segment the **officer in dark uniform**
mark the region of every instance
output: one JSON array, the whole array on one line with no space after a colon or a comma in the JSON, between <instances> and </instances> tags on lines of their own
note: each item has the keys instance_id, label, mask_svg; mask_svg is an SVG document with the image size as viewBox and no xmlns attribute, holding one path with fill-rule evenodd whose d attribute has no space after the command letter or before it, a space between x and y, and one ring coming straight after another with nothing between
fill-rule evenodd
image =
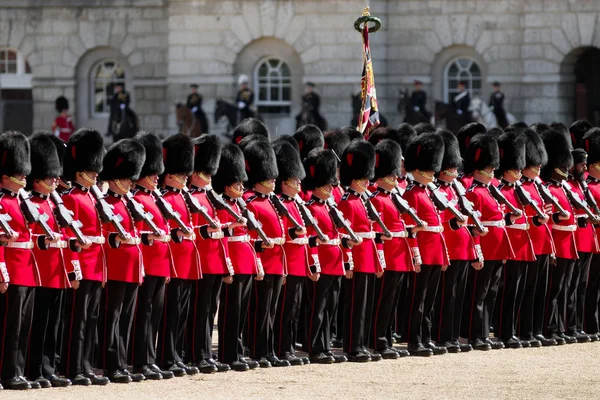
<instances>
[{"instance_id":1,"label":"officer in dark uniform","mask_svg":"<svg viewBox=\"0 0 600 400\"><path fill-rule=\"evenodd\" d=\"M248 75L240 75L238 79L238 83L240 87L236 97L236 101L237 107L239 111L240 116L239 121L243 121L245 119L254 117L255 113L252 108L254 100L254 95L253 91L249 88L248 83Z\"/></svg>"},{"instance_id":2,"label":"officer in dark uniform","mask_svg":"<svg viewBox=\"0 0 600 400\"><path fill-rule=\"evenodd\" d=\"M302 97L302 112L296 116L297 125L299 128L302 124L311 123L317 125L322 130L326 130L326 122L319 112L320 104L320 97L314 90L316 85L312 82L306 82L306 93Z\"/></svg>"},{"instance_id":3,"label":"officer in dark uniform","mask_svg":"<svg viewBox=\"0 0 600 400\"><path fill-rule=\"evenodd\" d=\"M420 112L428 121L431 117L431 113L426 109L427 101L427 93L422 90L423 84L420 80L414 80L414 91L412 92L409 107L415 112Z\"/></svg>"},{"instance_id":4,"label":"officer in dark uniform","mask_svg":"<svg viewBox=\"0 0 600 400\"><path fill-rule=\"evenodd\" d=\"M130 96L124 89L122 83L114 83L114 93L109 100L110 111L108 131L109 135L117 135L119 132L119 127L125 118L126 116L126 110L129 106L130 102Z\"/></svg>"},{"instance_id":5,"label":"officer in dark uniform","mask_svg":"<svg viewBox=\"0 0 600 400\"><path fill-rule=\"evenodd\" d=\"M203 99L202 94L198 93L198 85L196 84L192 84L191 86L190 84L191 92L187 98L186 105L193 113L196 111L195 108L201 108Z\"/></svg>"},{"instance_id":6,"label":"officer in dark uniform","mask_svg":"<svg viewBox=\"0 0 600 400\"><path fill-rule=\"evenodd\" d=\"M493 86L493 92L490 97L489 106L493 111L497 121L497 125L503 129L504 129L508 126L508 122L505 110L503 105L505 97L501 90L500 83L497 81L495 81L492 86Z\"/></svg>"},{"instance_id":7,"label":"officer in dark uniform","mask_svg":"<svg viewBox=\"0 0 600 400\"><path fill-rule=\"evenodd\" d=\"M461 126L471 122L469 111L469 107L471 101L469 93L466 89L466 83L461 81L457 83L459 92L452 100L452 105L454 106L456 113L461 121Z\"/></svg>"}]
</instances>

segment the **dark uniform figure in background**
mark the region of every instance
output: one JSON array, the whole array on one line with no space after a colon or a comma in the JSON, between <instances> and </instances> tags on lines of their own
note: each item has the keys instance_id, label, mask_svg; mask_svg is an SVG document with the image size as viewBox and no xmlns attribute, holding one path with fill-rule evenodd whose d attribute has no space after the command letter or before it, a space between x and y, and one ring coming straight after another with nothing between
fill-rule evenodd
<instances>
[{"instance_id":1,"label":"dark uniform figure in background","mask_svg":"<svg viewBox=\"0 0 600 400\"><path fill-rule=\"evenodd\" d=\"M237 94L236 99L236 104L239 111L239 117L238 121L240 122L248 118L251 118L255 116L255 113L253 109L254 97L254 93L249 87L248 82L249 84L248 75L240 75L238 79L238 84L240 87Z\"/></svg>"},{"instance_id":2,"label":"dark uniform figure in background","mask_svg":"<svg viewBox=\"0 0 600 400\"><path fill-rule=\"evenodd\" d=\"M471 102L470 95L468 90L466 90L466 86L465 82L458 82L458 87L459 93L455 95L452 101L452 105L454 106L456 114L459 116L459 120L461 121L460 126L463 126L471 122L469 107Z\"/></svg>"},{"instance_id":3,"label":"dark uniform figure in background","mask_svg":"<svg viewBox=\"0 0 600 400\"><path fill-rule=\"evenodd\" d=\"M504 129L508 126L508 122L505 109L503 104L505 97L501 90L499 81L495 81L492 86L493 86L493 92L490 97L489 106L493 110L495 117L496 115L497 124L500 128Z\"/></svg>"},{"instance_id":4,"label":"dark uniform figure in background","mask_svg":"<svg viewBox=\"0 0 600 400\"><path fill-rule=\"evenodd\" d=\"M302 108L301 113L296 116L297 128L298 128L306 124L313 124L317 126L322 130L327 129L327 122L321 115L319 110L320 106L320 97L314 90L316 85L311 82L306 82L306 92L302 97Z\"/></svg>"},{"instance_id":5,"label":"dark uniform figure in background","mask_svg":"<svg viewBox=\"0 0 600 400\"><path fill-rule=\"evenodd\" d=\"M407 106L411 109L407 111L406 115L409 115L408 111L422 114L424 118L428 121L431 119L431 113L427 109L427 93L422 90L424 84L419 80L414 80L414 90L411 95L410 102Z\"/></svg>"},{"instance_id":6,"label":"dark uniform figure in background","mask_svg":"<svg viewBox=\"0 0 600 400\"><path fill-rule=\"evenodd\" d=\"M190 84L191 92L188 96L186 101L186 105L195 116L200 124L201 128L201 132L205 133L209 130L208 120L202 108L203 97L201 93L198 92L198 84Z\"/></svg>"},{"instance_id":7,"label":"dark uniform figure in background","mask_svg":"<svg viewBox=\"0 0 600 400\"><path fill-rule=\"evenodd\" d=\"M115 142L121 139L134 136L137 131L138 122L137 117L130 107L130 101L131 101L129 93L124 90L122 83L114 83L114 93L109 100L110 110L108 134L114 136L114 140Z\"/></svg>"}]
</instances>

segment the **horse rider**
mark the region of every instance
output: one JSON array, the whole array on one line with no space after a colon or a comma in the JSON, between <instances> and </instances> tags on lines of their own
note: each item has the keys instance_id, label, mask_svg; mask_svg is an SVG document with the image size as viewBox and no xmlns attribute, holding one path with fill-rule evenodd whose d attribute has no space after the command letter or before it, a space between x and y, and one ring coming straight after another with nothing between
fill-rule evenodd
<instances>
[{"instance_id":1,"label":"horse rider","mask_svg":"<svg viewBox=\"0 0 600 400\"><path fill-rule=\"evenodd\" d=\"M186 107L191 110L191 113L195 115L197 119L200 123L202 133L206 133L208 130L208 120L202 108L203 97L201 93L198 93L198 84L190 84L191 93L187 96Z\"/></svg>"},{"instance_id":2,"label":"horse rider","mask_svg":"<svg viewBox=\"0 0 600 400\"><path fill-rule=\"evenodd\" d=\"M466 84L462 81L458 81L458 88L459 92L452 100L452 105L454 106L456 113L462 121L464 121L463 125L470 122L469 112L469 108L471 101L469 93L466 89Z\"/></svg>"},{"instance_id":3,"label":"horse rider","mask_svg":"<svg viewBox=\"0 0 600 400\"><path fill-rule=\"evenodd\" d=\"M245 119L254 117L255 113L253 109L254 97L253 91L249 88L248 84L249 80L247 75L241 74L238 79L238 84L240 87L236 97L236 102L240 115L239 122Z\"/></svg>"},{"instance_id":4,"label":"horse rider","mask_svg":"<svg viewBox=\"0 0 600 400\"><path fill-rule=\"evenodd\" d=\"M411 95L410 102L408 106L416 113L420 113L430 121L431 113L426 109L427 103L427 93L423 90L423 83L419 80L414 80L414 90Z\"/></svg>"},{"instance_id":5,"label":"horse rider","mask_svg":"<svg viewBox=\"0 0 600 400\"><path fill-rule=\"evenodd\" d=\"M492 83L493 92L490 97L489 106L493 111L497 121L497 125L503 129L508 125L507 115L503 105L505 97L501 89L500 82L496 81Z\"/></svg>"},{"instance_id":6,"label":"horse rider","mask_svg":"<svg viewBox=\"0 0 600 400\"><path fill-rule=\"evenodd\" d=\"M122 138L123 130L121 125L130 121L137 125L137 121L137 118L129 106L131 100L129 93L124 90L123 83L118 82L114 84L114 93L111 97L108 102L110 106L110 112L108 132L109 135L114 135L114 142ZM132 132L132 137L137 131L137 126L136 126L128 131Z\"/></svg>"},{"instance_id":7,"label":"horse rider","mask_svg":"<svg viewBox=\"0 0 600 400\"><path fill-rule=\"evenodd\" d=\"M302 112L296 117L298 122L302 122L303 119L305 123L312 123L318 126L322 129L324 129L323 125L324 120L319 111L320 105L320 98L319 94L314 91L316 85L312 82L306 82L306 93L302 97ZM303 117L304 113L308 114Z\"/></svg>"}]
</instances>

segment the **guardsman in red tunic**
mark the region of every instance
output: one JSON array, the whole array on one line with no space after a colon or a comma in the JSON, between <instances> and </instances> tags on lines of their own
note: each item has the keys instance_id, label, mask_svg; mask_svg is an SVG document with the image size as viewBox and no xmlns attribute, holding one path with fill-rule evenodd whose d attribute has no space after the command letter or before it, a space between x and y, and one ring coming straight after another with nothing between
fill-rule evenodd
<instances>
[{"instance_id":1,"label":"guardsman in red tunic","mask_svg":"<svg viewBox=\"0 0 600 400\"><path fill-rule=\"evenodd\" d=\"M575 213L570 203L562 184L567 179L569 170L573 164L573 158L569 148L569 140L567 136L552 130L542 132L542 138L548 154L548 162L541 172L541 176L546 182L546 186L568 215L563 215L554 207L550 224L556 251L556 264L550 268L549 284L544 313L544 330L545 336L556 340L558 344L575 343L576 339L565 334L565 325L566 305L563 300L566 296L567 285L566 277L571 275L578 256L575 238L578 222L575 218Z\"/></svg>"},{"instance_id":2,"label":"guardsman in red tunic","mask_svg":"<svg viewBox=\"0 0 600 400\"><path fill-rule=\"evenodd\" d=\"M433 182L435 173L440 172L444 151L444 141L440 135L433 133L427 133L420 136L410 143L405 154L405 168L410 173L413 180L404 193L404 197L408 203L416 212L420 219L428 225L408 240L414 259L414 274L409 285L410 310L405 328L407 335L408 351L415 356L424 356L439 355L447 353L447 349L442 346L437 346L432 340L432 327L431 321L436 294L442 270L446 270L450 262L445 242L442 235L443 229L442 221L438 210L430 197L430 189L426 186ZM407 225L412 226L417 224L408 214L405 219Z\"/></svg>"},{"instance_id":3,"label":"guardsman in red tunic","mask_svg":"<svg viewBox=\"0 0 600 400\"><path fill-rule=\"evenodd\" d=\"M446 271L442 272L436 301L433 325L434 329L433 337L451 353L473 350L469 343L462 344L458 342L460 335L460 330L467 279L467 274L471 266L477 268L481 266L481 250L474 242L468 227L458 221L457 217L447 209L442 212L441 216L444 229L443 236L446 242L450 263ZM440 132L445 144L441 170L438 176L439 191L444 193L448 200L455 204L459 202L458 195L453 185L458 176L458 169L463 166L458 142L453 133L446 130Z\"/></svg>"},{"instance_id":4,"label":"guardsman in red tunic","mask_svg":"<svg viewBox=\"0 0 600 400\"><path fill-rule=\"evenodd\" d=\"M195 235L192 228L192 216L186 204L183 193L188 177L193 173L194 152L190 137L182 134L178 134L169 137L163 141L163 150L164 172L161 178L164 189L163 197L180 216L181 220L188 229L189 233L185 233L174 221L169 220L169 227L173 241L168 243L173 267L171 278L166 290L163 314L159 329L157 352L158 365L163 369L173 372L175 376L192 375L199 373L198 368L183 363L184 336L190 305L190 297L193 284L202 276L199 256L195 242Z\"/></svg>"},{"instance_id":5,"label":"guardsman in red tunic","mask_svg":"<svg viewBox=\"0 0 600 400\"><path fill-rule=\"evenodd\" d=\"M36 290L33 319L29 344L27 371L28 378L38 382L43 387L64 387L72 385L69 379L58 377L55 366L55 357L60 351L59 327L62 317L66 289L71 287L67 265L63 257L63 252L68 252L75 248L74 239L69 238L72 233L65 229L60 236L60 240L47 244L45 233L38 224L29 224L38 245L33 250L40 273L40 286ZM33 135L30 139L32 162L32 170L27 179L27 189L32 191L32 202L38 206L40 212L48 216L47 223L53 231L58 233L62 230L57 224L53 213L55 205L49 198L50 193L54 190L62 173L62 162L56 149L66 145L59 138L48 132L41 132ZM73 256L74 268L80 273L74 277L76 287L81 276L78 261Z\"/></svg>"},{"instance_id":6,"label":"guardsman in red tunic","mask_svg":"<svg viewBox=\"0 0 600 400\"><path fill-rule=\"evenodd\" d=\"M295 198L301 192L301 182L305 175L305 171L298 152L290 142L280 139L273 143L279 173L276 183L275 191L278 195L280 203L284 206L288 214L285 218L288 228L286 234L286 242L283 247L287 269L287 273L280 297L275 320L274 338L275 352L280 359L286 360L292 365L301 365L308 364L310 360L296 356L294 347L298 337L298 323L300 316L300 308L303 303L305 285L319 279L319 272L311 271L310 266L315 264L315 260L309 256L309 246L313 247L317 246L316 237L308 237L304 223Z\"/></svg>"},{"instance_id":7,"label":"guardsman in red tunic","mask_svg":"<svg viewBox=\"0 0 600 400\"><path fill-rule=\"evenodd\" d=\"M105 385L109 382L108 378L95 375L93 369L93 358L97 332L102 286L106 279L106 270L104 253L102 247L105 240L102 234L101 223L95 207L96 202L90 192L90 187L96 184L97 177L102 168L102 161L104 149L102 136L99 132L89 129L80 129L69 138L64 158L63 179L72 183L72 187L63 194L63 201L66 207L73 212L73 219L82 222L81 231L91 243L79 253L63 252L67 268L71 268L75 260L79 261L82 278L77 289L68 289L65 311L61 359L61 372L76 385ZM76 279L70 276L70 282ZM75 272L68 269L69 273Z\"/></svg>"},{"instance_id":8,"label":"guardsman in red tunic","mask_svg":"<svg viewBox=\"0 0 600 400\"><path fill-rule=\"evenodd\" d=\"M368 350L369 336L372 320L375 280L383 275L385 268L385 261L381 242L383 235L374 231L366 209L364 196L369 180L374 177L375 157L374 147L368 142L361 140L355 140L344 151L340 168L340 178L342 185L348 186L348 190L338 205L340 210L343 214L361 242L353 246L351 252L352 258L347 260L349 268L347 272L345 281L344 328L343 348L349 361L354 362L378 361L382 359L381 355L377 353L371 354Z\"/></svg>"},{"instance_id":9,"label":"guardsman in red tunic","mask_svg":"<svg viewBox=\"0 0 600 400\"><path fill-rule=\"evenodd\" d=\"M496 308L495 336L501 339L506 348L523 348L523 343L517 336L517 321L523 294L524 287L521 283L526 277L529 266L535 261L534 248L528 232L529 226L527 215L524 210L523 203L517 192L516 184L520 184L521 172L525 167L526 163L525 157L526 151L525 147L526 137L520 133L509 132L502 135L498 140L498 144L500 152L500 167L496 170L496 174L501 180L499 188L504 197L516 208L522 210L522 215L514 221L507 220L507 231L515 256L507 260L502 273L502 283Z\"/></svg>"},{"instance_id":10,"label":"guardsman in red tunic","mask_svg":"<svg viewBox=\"0 0 600 400\"><path fill-rule=\"evenodd\" d=\"M549 265L550 259L555 253L554 243L548 222L552 211L552 205L544 201L537 186L536 179L541 183L539 176L541 169L548 161L548 156L543 142L540 136L534 131L527 129L522 133L526 138L526 167L522 170L523 176L521 183L523 188L544 212L548 216L540 217L532 206L526 206L525 211L530 221L529 233L533 246L536 260L528 265L526 277L522 282L523 288L523 297L519 314L518 329L518 336L524 343L528 341L531 347L552 346L557 344L554 339L544 337L542 328L543 324L545 305L548 283Z\"/></svg>"},{"instance_id":11,"label":"guardsman in red tunic","mask_svg":"<svg viewBox=\"0 0 600 400\"><path fill-rule=\"evenodd\" d=\"M464 127L460 128L457 134L457 138L459 145L460 154L464 157L471 140L474 136L478 134L487 132L485 126L480 123L475 122L462 126ZM461 182L465 189L469 189L473 182L473 178L471 174L461 171L459 178Z\"/></svg>"},{"instance_id":12,"label":"guardsman in red tunic","mask_svg":"<svg viewBox=\"0 0 600 400\"><path fill-rule=\"evenodd\" d=\"M109 222L103 224L103 233L107 240L104 245L107 268L107 281L104 288L99 334L100 362L111 382L119 383L140 382L146 377L140 373L131 373L126 369L128 340L134 312L134 307L138 289L143 281L144 269L140 244L151 245L156 237L152 234L140 234L136 228L134 220L127 207L127 195L132 185L138 178L145 159L145 147L136 139L123 139L110 146L103 160L103 169L98 177L102 181L108 183L108 190L105 198L107 203L112 206L114 215L118 217L125 233L121 233Z\"/></svg>"},{"instance_id":13,"label":"guardsman in red tunic","mask_svg":"<svg viewBox=\"0 0 600 400\"><path fill-rule=\"evenodd\" d=\"M194 172L190 179L190 193L205 210L211 219L216 223L217 227L212 227L206 218L197 213L192 215L193 224L196 231L196 244L200 257L202 269L202 279L195 281L191 297L191 307L188 322L186 359L204 373L223 372L231 369L228 364L214 361L212 353L212 334L222 282L230 282L234 273L232 264L224 238L224 231L221 226L216 209L207 196L207 191L212 190L211 183L212 177L217 171L221 154L221 146L218 138L214 135L204 135L193 140L195 156L194 161Z\"/></svg>"},{"instance_id":14,"label":"guardsman in red tunic","mask_svg":"<svg viewBox=\"0 0 600 400\"><path fill-rule=\"evenodd\" d=\"M69 103L67 99L63 96L59 96L55 101L55 106L56 110L59 114L56 118L53 124L52 128L52 132L54 132L55 136L59 138L63 141L67 141L74 132L75 128L71 115L69 115Z\"/></svg>"},{"instance_id":15,"label":"guardsman in red tunic","mask_svg":"<svg viewBox=\"0 0 600 400\"><path fill-rule=\"evenodd\" d=\"M571 278L566 277L568 287L566 299L566 334L576 338L579 343L591 342L590 336L583 331L583 317L587 283L592 255L600 251L594 225L589 220L586 213L574 207L578 224L575 234L576 245L579 257L575 264ZM582 184L586 178L587 170L587 159L588 155L585 150L578 148L572 151L574 164L570 172L568 182L574 193L582 202L587 203ZM593 212L598 212L589 204L587 205Z\"/></svg>"},{"instance_id":16,"label":"guardsman in red tunic","mask_svg":"<svg viewBox=\"0 0 600 400\"><path fill-rule=\"evenodd\" d=\"M475 350L486 350L504 348L503 342L492 342L489 338L491 319L501 277L503 263L514 255L505 226L508 221L514 222L517 216L505 212L497 200L493 197L490 187L493 177L493 172L499 165L499 150L495 138L489 134L478 134L471 139L464 157L464 173L473 177L473 185L468 189L466 197L473 205L475 209L480 211L482 224L489 230L486 234L473 228L475 243L481 246L484 262L480 269L469 270L467 288L465 299L467 305L463 312L463 331Z\"/></svg>"},{"instance_id":17,"label":"guardsman in red tunic","mask_svg":"<svg viewBox=\"0 0 600 400\"><path fill-rule=\"evenodd\" d=\"M226 279L225 284L221 290L221 296L219 306L218 329L219 334L218 347L218 358L220 362L228 364L234 371L245 371L258 367L258 362L244 358L244 351L242 337L243 328L247 320L253 277L260 276L264 274L257 261L256 254L252 245L250 236L244 223L239 223L226 209L218 209L217 214L223 228L227 228L224 240L228 250L233 268L231 279ZM221 157L217 172L212 178L212 185L214 190L219 193L237 215L241 215L242 211L237 203L243 194L243 182L247 180L244 157L240 148L232 143L222 148Z\"/></svg>"},{"instance_id":18,"label":"guardsman in red tunic","mask_svg":"<svg viewBox=\"0 0 600 400\"><path fill-rule=\"evenodd\" d=\"M331 198L333 189L338 184L337 173L337 158L332 150L323 150L318 152L311 153L304 162L306 177L302 184L303 188L312 192L312 197L307 206L317 224L327 239L324 243L319 239L317 247L310 247L310 256L312 260L310 267L311 273L319 273L319 279L310 281L306 283L307 295L307 337L305 348L312 363L322 364L339 363L347 361L346 356L333 353L331 347L331 325L335 319L336 308L332 307L331 302L338 299L340 282L345 273L344 264L344 253L349 251L349 238L340 234L330 214L330 209L327 200ZM308 232L310 238L317 234L314 228L309 227Z\"/></svg>"},{"instance_id":19,"label":"guardsman in red tunic","mask_svg":"<svg viewBox=\"0 0 600 400\"><path fill-rule=\"evenodd\" d=\"M393 349L392 332L392 325L396 308L405 286L404 284L414 269L412 254L407 238L419 229L406 226L399 210L394 204L391 192L397 188L398 179L401 174L402 152L400 145L392 140L386 139L381 141L375 146L376 156L375 177L377 181L377 190L373 193L371 200L375 208L380 215L385 225L392 233L392 239L384 242L383 247L386 266L386 271L381 278L376 281L375 292L375 297L369 347L380 354L384 359L396 359L400 356L409 356L408 351ZM381 231L381 227L376 227L377 231Z\"/></svg>"},{"instance_id":20,"label":"guardsman in red tunic","mask_svg":"<svg viewBox=\"0 0 600 400\"><path fill-rule=\"evenodd\" d=\"M138 290L134 321L130 338L130 349L131 363L134 368L133 372L142 374L149 380L172 379L174 375L171 371L163 371L156 364L156 343L161 316L163 311L166 283L170 280L172 268L172 259L168 244L171 239L167 222L156 203L154 193L158 184L158 176L162 175L164 168L162 152L162 143L155 134L140 132L134 137L144 146L146 158L133 192L135 200L144 207L147 213L151 213L153 223L166 234L161 237L155 237L152 246L141 246L145 276L142 284ZM137 231L143 234L151 233L150 227L143 220L136 222Z\"/></svg>"},{"instance_id":21,"label":"guardsman in red tunic","mask_svg":"<svg viewBox=\"0 0 600 400\"><path fill-rule=\"evenodd\" d=\"M284 278L288 274L283 246L285 242L286 226L282 218L276 210L271 199L278 174L277 165L275 154L267 140L260 139L250 141L243 149L248 177L247 186L252 189L245 193L246 208L253 212L259 222L262 223L263 229L270 243L266 243L259 239L255 231L251 231L254 246L264 270L264 279L255 282L253 295L250 307L249 332L248 341L251 357L259 362L262 368L273 366L285 367L290 365L289 361L280 359L275 355L274 340L274 325L279 298Z\"/></svg>"}]
</instances>

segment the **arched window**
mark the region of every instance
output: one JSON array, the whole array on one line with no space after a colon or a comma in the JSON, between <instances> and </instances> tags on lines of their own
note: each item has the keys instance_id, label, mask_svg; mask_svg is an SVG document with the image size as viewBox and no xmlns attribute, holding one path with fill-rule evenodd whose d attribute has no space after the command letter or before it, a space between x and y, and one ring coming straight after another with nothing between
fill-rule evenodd
<instances>
[{"instance_id":1,"label":"arched window","mask_svg":"<svg viewBox=\"0 0 600 400\"><path fill-rule=\"evenodd\" d=\"M99 62L92 68L91 77L91 90L93 94L92 114L95 116L108 116L110 109L108 102L114 92L114 85L118 83L122 84L125 90L125 71L115 59L107 59Z\"/></svg>"},{"instance_id":2,"label":"arched window","mask_svg":"<svg viewBox=\"0 0 600 400\"><path fill-rule=\"evenodd\" d=\"M269 57L260 61L255 68L254 78L256 103L259 113L280 114L289 114L291 111L292 97L291 89L292 85L292 79L289 66L282 60L275 57Z\"/></svg>"},{"instance_id":3,"label":"arched window","mask_svg":"<svg viewBox=\"0 0 600 400\"><path fill-rule=\"evenodd\" d=\"M446 66L444 74L444 97L446 102L451 102L454 97L458 92L458 82L463 81L465 84L471 98L482 96L482 74L481 69L477 62L474 59L466 57L458 57L449 62Z\"/></svg>"},{"instance_id":4,"label":"arched window","mask_svg":"<svg viewBox=\"0 0 600 400\"><path fill-rule=\"evenodd\" d=\"M0 48L0 86L4 89L31 89L31 68L24 56L17 50L9 48Z\"/></svg>"}]
</instances>

